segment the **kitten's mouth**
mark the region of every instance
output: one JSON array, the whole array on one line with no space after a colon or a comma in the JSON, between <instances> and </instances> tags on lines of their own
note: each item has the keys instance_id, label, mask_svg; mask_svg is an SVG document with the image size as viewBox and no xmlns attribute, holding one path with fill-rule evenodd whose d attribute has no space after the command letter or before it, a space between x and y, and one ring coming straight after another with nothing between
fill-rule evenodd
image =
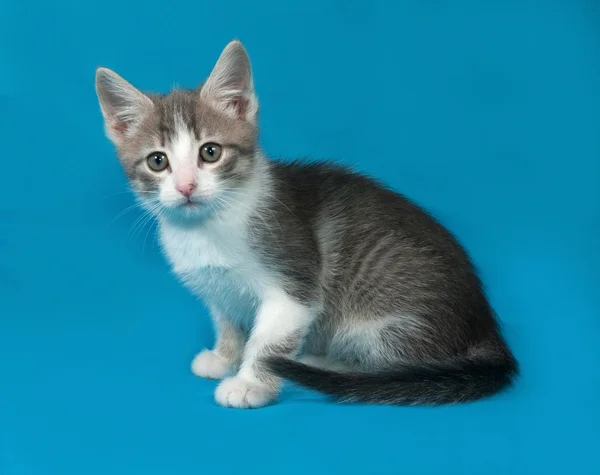
<instances>
[{"instance_id":1,"label":"kitten's mouth","mask_svg":"<svg viewBox=\"0 0 600 475\"><path fill-rule=\"evenodd\" d=\"M202 207L203 205L202 201L188 199L187 200L179 205L179 208L186 210L196 210Z\"/></svg>"}]
</instances>

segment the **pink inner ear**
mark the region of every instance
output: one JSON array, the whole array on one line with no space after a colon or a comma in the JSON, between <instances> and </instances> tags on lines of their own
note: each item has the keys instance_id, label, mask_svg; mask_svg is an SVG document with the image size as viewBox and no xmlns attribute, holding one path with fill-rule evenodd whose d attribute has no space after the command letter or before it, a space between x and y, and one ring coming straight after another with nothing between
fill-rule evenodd
<instances>
[{"instance_id":1,"label":"pink inner ear","mask_svg":"<svg viewBox=\"0 0 600 475\"><path fill-rule=\"evenodd\" d=\"M237 115L239 119L244 119L246 115L248 108L249 103L248 99L244 98L245 97L237 96L232 102L232 104Z\"/></svg>"},{"instance_id":2,"label":"pink inner ear","mask_svg":"<svg viewBox=\"0 0 600 475\"><path fill-rule=\"evenodd\" d=\"M114 122L111 126L112 129L116 132L120 134L121 134L125 133L127 129L127 125L125 123L119 122Z\"/></svg>"},{"instance_id":3,"label":"pink inner ear","mask_svg":"<svg viewBox=\"0 0 600 475\"><path fill-rule=\"evenodd\" d=\"M110 128L116 133L122 135L124 135L131 124L130 124L123 120L113 120L115 119L111 120Z\"/></svg>"}]
</instances>

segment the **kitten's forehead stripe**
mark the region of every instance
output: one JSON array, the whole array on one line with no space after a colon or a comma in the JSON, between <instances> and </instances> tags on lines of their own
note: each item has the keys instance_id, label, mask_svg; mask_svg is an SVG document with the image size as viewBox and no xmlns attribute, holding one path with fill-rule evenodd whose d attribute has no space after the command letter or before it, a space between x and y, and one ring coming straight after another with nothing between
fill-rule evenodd
<instances>
[{"instance_id":1,"label":"kitten's forehead stripe","mask_svg":"<svg viewBox=\"0 0 600 475\"><path fill-rule=\"evenodd\" d=\"M176 90L165 96L160 97L157 103L157 109L159 125L160 141L164 146L172 140L178 132L181 127L182 122L192 135L197 137L198 133L197 129L196 108L196 94L191 91L184 91Z\"/></svg>"}]
</instances>

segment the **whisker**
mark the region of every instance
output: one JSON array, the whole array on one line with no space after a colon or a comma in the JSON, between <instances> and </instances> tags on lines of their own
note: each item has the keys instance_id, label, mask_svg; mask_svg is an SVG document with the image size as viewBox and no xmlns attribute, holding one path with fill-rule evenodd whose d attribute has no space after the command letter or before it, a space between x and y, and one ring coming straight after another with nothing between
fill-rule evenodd
<instances>
[{"instance_id":1,"label":"whisker","mask_svg":"<svg viewBox=\"0 0 600 475\"><path fill-rule=\"evenodd\" d=\"M159 202L151 203L151 206L135 220L128 234L128 239L133 238L137 231L141 231L145 226L154 216L154 213L163 205Z\"/></svg>"}]
</instances>

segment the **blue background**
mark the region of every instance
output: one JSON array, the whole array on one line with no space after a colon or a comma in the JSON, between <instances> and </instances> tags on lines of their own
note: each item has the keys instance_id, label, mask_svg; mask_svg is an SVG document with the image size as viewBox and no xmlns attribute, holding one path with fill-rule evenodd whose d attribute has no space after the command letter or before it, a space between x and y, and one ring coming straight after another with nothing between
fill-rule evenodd
<instances>
[{"instance_id":1,"label":"blue background","mask_svg":"<svg viewBox=\"0 0 600 475\"><path fill-rule=\"evenodd\" d=\"M236 1L65 0L22 2L2 0L0 7L0 126L2 141L0 230L0 474L90 474L316 473L415 474L600 473L594 453L600 445L600 291L600 1L518 1L368 0ZM488 401L448 408L405 408L332 405L319 395L295 388L286 389L278 405L255 411L226 410L213 403L214 383L195 378L188 368L194 353L213 342L206 310L175 281L159 253L151 224L134 230L140 211L119 212L134 204L112 147L105 137L93 85L95 67L110 66L140 88L164 92L174 84L194 86L206 77L225 44L236 36L243 40L251 56L261 105L262 143L270 156L336 158L384 180L431 210L464 242L480 269L509 341L522 365L523 377L515 389Z\"/></svg>"}]
</instances>

